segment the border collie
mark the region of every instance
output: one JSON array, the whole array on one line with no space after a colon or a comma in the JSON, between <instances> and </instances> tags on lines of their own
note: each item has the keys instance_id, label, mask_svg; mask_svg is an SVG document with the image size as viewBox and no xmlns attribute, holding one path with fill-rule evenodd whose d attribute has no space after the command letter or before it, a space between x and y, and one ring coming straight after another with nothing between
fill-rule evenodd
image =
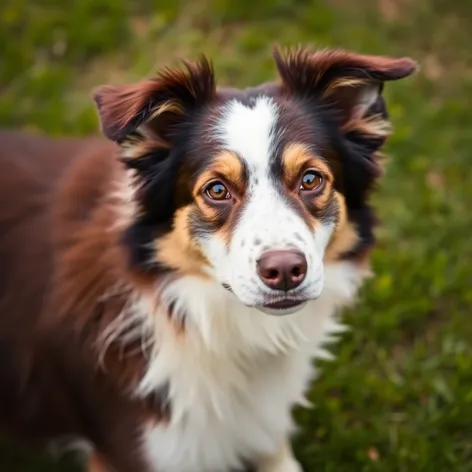
<instances>
[{"instance_id":1,"label":"border collie","mask_svg":"<svg viewBox=\"0 0 472 472\"><path fill-rule=\"evenodd\" d=\"M55 139L7 131L0 134L0 425L6 431L25 439L49 440L63 437L86 444L89 472L229 472L251 467L258 472L297 472L302 470L291 451L292 406L304 402L304 394L314 374L313 359L327 355L322 346L343 329L335 317L339 309L353 301L361 282L368 273L375 218L368 200L381 173L380 150L389 135L388 117L382 93L384 82L410 76L417 67L412 59L362 55L342 50L297 49L273 52L280 80L247 89L217 88L212 65L206 58L161 70L155 76L133 84L103 86L93 93L105 138Z\"/></svg>"}]
</instances>

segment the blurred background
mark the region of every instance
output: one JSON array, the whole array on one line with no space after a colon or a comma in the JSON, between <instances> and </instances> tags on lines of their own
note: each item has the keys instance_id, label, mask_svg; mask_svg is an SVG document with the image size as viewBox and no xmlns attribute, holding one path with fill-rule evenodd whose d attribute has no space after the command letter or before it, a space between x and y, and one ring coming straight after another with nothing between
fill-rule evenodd
<instances>
[{"instance_id":1,"label":"blurred background","mask_svg":"<svg viewBox=\"0 0 472 472\"><path fill-rule=\"evenodd\" d=\"M321 373L309 396L316 408L295 413L301 429L295 439L296 452L307 472L379 471L404 472L472 472L472 98L472 0L186 0L3 0L0 7L0 126L44 131L54 135L97 133L98 126L90 91L96 85L137 79L180 58L195 58L200 51L213 58L220 84L247 86L273 78L275 70L271 57L272 44L293 45L299 43L350 48L359 52L410 56L420 61L421 71L415 77L387 85L386 94L395 132L386 149L389 156L387 175L375 200L382 223L373 263L376 276L366 286L356 308L346 312L346 321L353 329L331 348L336 360L319 363ZM74 469L67 457L54 461L29 451L17 450L0 440L0 472L70 472Z\"/></svg>"}]
</instances>

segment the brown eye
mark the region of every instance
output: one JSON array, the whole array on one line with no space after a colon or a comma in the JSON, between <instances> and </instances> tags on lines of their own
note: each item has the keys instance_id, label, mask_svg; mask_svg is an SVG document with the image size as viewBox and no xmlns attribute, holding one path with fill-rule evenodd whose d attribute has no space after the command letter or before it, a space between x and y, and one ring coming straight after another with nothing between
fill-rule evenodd
<instances>
[{"instance_id":1,"label":"brown eye","mask_svg":"<svg viewBox=\"0 0 472 472\"><path fill-rule=\"evenodd\" d=\"M208 197L213 200L225 200L230 198L231 196L228 190L225 185L218 181L216 181L211 183L206 187L205 192Z\"/></svg>"},{"instance_id":2,"label":"brown eye","mask_svg":"<svg viewBox=\"0 0 472 472\"><path fill-rule=\"evenodd\" d=\"M303 176L301 181L300 190L308 191L312 191L321 188L323 182L323 178L320 173L313 170L307 170Z\"/></svg>"}]
</instances>

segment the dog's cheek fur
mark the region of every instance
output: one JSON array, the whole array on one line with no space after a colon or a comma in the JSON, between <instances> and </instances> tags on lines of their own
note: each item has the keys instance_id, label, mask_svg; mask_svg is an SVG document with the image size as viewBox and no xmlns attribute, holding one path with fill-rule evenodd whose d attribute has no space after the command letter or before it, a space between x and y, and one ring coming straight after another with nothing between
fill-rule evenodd
<instances>
[{"instance_id":1,"label":"dog's cheek fur","mask_svg":"<svg viewBox=\"0 0 472 472\"><path fill-rule=\"evenodd\" d=\"M205 273L205 267L209 267L209 261L196 243L191 231L191 226L192 222L198 219L198 209L194 203L186 206L176 211L173 221L173 228L169 233L162 237L155 240L154 250L155 252L154 259L159 264L170 268L175 271L180 275L190 275L202 277L207 277Z\"/></svg>"},{"instance_id":2,"label":"dog's cheek fur","mask_svg":"<svg viewBox=\"0 0 472 472\"><path fill-rule=\"evenodd\" d=\"M325 252L324 259L325 264L334 262L340 259L349 251L356 247L360 240L360 236L358 230L353 222L349 221L348 216L348 211L344 196L340 193L333 190L334 196L333 202L334 200L336 202L337 212L337 223Z\"/></svg>"},{"instance_id":3,"label":"dog's cheek fur","mask_svg":"<svg viewBox=\"0 0 472 472\"><path fill-rule=\"evenodd\" d=\"M287 192L285 188L281 189L287 203L302 219L313 234L320 225L337 225L339 217L339 202L337 196L337 192L332 188L330 183L327 183L323 193L319 195L306 195L302 193L299 195L295 195L291 192Z\"/></svg>"}]
</instances>

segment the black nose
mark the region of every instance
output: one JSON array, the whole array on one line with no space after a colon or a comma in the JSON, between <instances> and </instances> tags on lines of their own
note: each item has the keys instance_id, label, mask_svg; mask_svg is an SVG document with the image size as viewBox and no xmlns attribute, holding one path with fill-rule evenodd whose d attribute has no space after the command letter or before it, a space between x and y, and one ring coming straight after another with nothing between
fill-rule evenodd
<instances>
[{"instance_id":1,"label":"black nose","mask_svg":"<svg viewBox=\"0 0 472 472\"><path fill-rule=\"evenodd\" d=\"M307 268L307 262L305 257L301 252L294 250L282 250L278 251L268 251L262 254L257 263L257 270L260 277L264 284L272 289L288 291L300 285L306 276Z\"/></svg>"}]
</instances>

